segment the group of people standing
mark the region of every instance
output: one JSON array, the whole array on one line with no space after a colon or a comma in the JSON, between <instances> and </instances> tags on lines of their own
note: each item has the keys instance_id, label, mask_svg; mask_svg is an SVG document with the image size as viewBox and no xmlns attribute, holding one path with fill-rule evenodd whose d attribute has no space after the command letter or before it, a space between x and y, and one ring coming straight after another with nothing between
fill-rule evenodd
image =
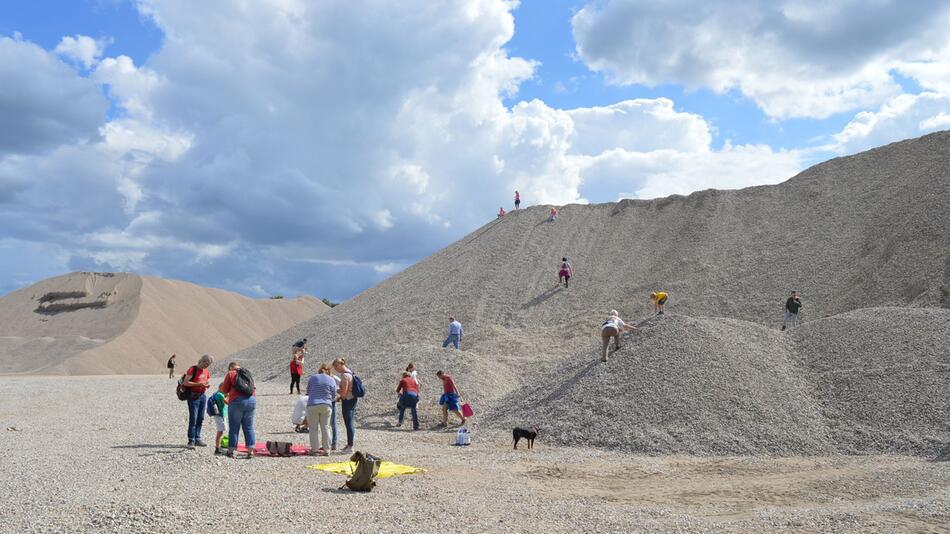
<instances>
[{"instance_id":1,"label":"group of people standing","mask_svg":"<svg viewBox=\"0 0 950 534\"><path fill-rule=\"evenodd\" d=\"M243 431L246 448L249 456L255 445L254 419L256 410L256 388L249 372L245 370L236 362L231 362L223 380L209 401L207 393L211 387L209 368L213 362L213 357L206 354L201 357L196 364L188 368L182 378L181 386L187 393L188 421L187 446L191 448L208 446L201 437L205 412L213 417L216 423L215 454L226 454L233 457L237 448L239 433ZM222 439L226 429L228 434L227 449L222 448Z\"/></svg>"}]
</instances>

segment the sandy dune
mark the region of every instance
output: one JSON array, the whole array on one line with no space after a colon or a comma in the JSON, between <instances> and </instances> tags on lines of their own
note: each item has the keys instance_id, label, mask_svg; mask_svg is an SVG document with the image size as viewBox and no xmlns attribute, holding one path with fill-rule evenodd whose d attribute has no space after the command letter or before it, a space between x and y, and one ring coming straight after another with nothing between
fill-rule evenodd
<instances>
[{"instance_id":1,"label":"sandy dune","mask_svg":"<svg viewBox=\"0 0 950 534\"><path fill-rule=\"evenodd\" d=\"M203 352L221 356L250 345L328 309L326 305L312 297L272 300L256 300L232 292L201 287L190 283L124 273L73 273L48 279L0 298L0 373L65 374L137 374L160 373L170 353L177 353L179 366L188 365Z\"/></svg>"}]
</instances>

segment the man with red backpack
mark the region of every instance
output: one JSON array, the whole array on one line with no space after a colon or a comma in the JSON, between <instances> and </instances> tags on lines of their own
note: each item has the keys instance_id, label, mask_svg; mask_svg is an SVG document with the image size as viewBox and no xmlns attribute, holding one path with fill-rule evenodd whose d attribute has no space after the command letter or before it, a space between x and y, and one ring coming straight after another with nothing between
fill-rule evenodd
<instances>
[{"instance_id":1,"label":"man with red backpack","mask_svg":"<svg viewBox=\"0 0 950 534\"><path fill-rule=\"evenodd\" d=\"M201 440L201 433L207 399L205 392L209 387L210 373L208 369L213 362L213 358L205 353L194 366L189 367L180 382L180 387L185 393L189 412L188 433L188 447L193 449L195 446L204 447L207 445Z\"/></svg>"}]
</instances>

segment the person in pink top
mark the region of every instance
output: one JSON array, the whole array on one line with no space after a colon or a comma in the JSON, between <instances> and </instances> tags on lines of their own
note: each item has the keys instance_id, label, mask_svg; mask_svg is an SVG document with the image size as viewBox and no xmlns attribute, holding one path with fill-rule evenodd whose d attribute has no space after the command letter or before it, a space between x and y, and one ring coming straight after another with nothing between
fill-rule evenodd
<instances>
[{"instance_id":1,"label":"person in pink top","mask_svg":"<svg viewBox=\"0 0 950 534\"><path fill-rule=\"evenodd\" d=\"M503 207L500 207L497 216L499 218L503 217L507 214L506 213Z\"/></svg>"},{"instance_id":2,"label":"person in pink top","mask_svg":"<svg viewBox=\"0 0 950 534\"><path fill-rule=\"evenodd\" d=\"M520 206L521 200L520 194L516 189L515 194L514 201L515 209L518 210Z\"/></svg>"}]
</instances>

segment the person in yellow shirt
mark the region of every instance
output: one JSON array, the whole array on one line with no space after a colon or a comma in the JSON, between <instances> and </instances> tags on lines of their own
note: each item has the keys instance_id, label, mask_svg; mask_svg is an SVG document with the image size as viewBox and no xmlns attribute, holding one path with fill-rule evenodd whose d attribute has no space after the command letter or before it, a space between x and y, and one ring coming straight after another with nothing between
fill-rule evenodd
<instances>
[{"instance_id":1,"label":"person in yellow shirt","mask_svg":"<svg viewBox=\"0 0 950 534\"><path fill-rule=\"evenodd\" d=\"M657 292L653 292L649 295L652 302L657 315L664 315L664 310L663 308L668 299L668 296L666 292L659 291Z\"/></svg>"}]
</instances>

